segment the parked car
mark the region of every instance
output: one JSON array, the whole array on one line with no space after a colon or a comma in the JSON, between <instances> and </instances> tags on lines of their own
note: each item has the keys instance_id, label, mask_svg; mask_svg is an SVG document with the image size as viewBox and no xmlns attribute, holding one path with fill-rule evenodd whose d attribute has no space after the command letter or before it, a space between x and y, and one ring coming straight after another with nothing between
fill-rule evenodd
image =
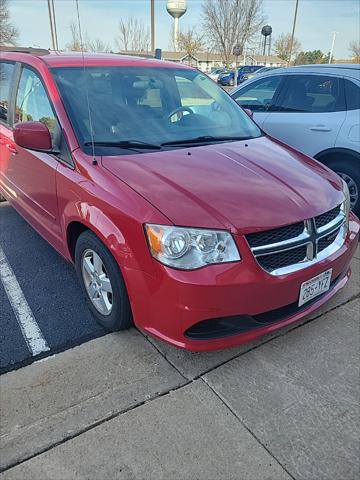
<instances>
[{"instance_id":1,"label":"parked car","mask_svg":"<svg viewBox=\"0 0 360 480\"><path fill-rule=\"evenodd\" d=\"M224 72L219 74L218 79L218 83L223 86L235 86L235 70L225 70ZM246 65L240 67L237 69L238 75L237 80L237 84L241 83L245 80L247 75L256 71L263 67L261 66Z\"/></svg>"},{"instance_id":2,"label":"parked car","mask_svg":"<svg viewBox=\"0 0 360 480\"><path fill-rule=\"evenodd\" d=\"M213 81L217 82L218 80L219 75L224 72L224 68L219 68L212 70L208 75Z\"/></svg>"},{"instance_id":3,"label":"parked car","mask_svg":"<svg viewBox=\"0 0 360 480\"><path fill-rule=\"evenodd\" d=\"M13 207L66 259L74 264L89 308L99 323L109 330L122 330L134 324L142 330L175 346L193 350L212 350L247 342L299 319L318 308L346 284L350 273L349 264L357 246L360 222L349 210L349 195L346 183L330 170L306 156L267 136L228 95L204 74L188 66L150 59L101 54L32 53L1 52L1 101L8 105L7 114L0 121L0 190Z\"/></svg>"},{"instance_id":4,"label":"parked car","mask_svg":"<svg viewBox=\"0 0 360 480\"><path fill-rule=\"evenodd\" d=\"M249 80L243 85L231 92L232 96L242 107L252 109L256 123L270 135L313 157L337 172L347 183L349 188L352 208L356 214L360 214L360 65L352 64L342 64L338 65L310 65L274 70Z\"/></svg>"},{"instance_id":5,"label":"parked car","mask_svg":"<svg viewBox=\"0 0 360 480\"><path fill-rule=\"evenodd\" d=\"M242 83L252 78L257 75L259 75L263 73L268 72L271 70L273 70L278 68L280 67L261 67L261 68L251 73L250 73L243 75L243 79Z\"/></svg>"}]
</instances>

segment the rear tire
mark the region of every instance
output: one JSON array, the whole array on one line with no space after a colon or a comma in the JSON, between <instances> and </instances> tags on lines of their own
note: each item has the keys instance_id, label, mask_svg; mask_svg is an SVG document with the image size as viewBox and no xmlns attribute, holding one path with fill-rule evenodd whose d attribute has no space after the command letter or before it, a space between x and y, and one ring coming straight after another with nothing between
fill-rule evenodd
<instances>
[{"instance_id":1,"label":"rear tire","mask_svg":"<svg viewBox=\"0 0 360 480\"><path fill-rule=\"evenodd\" d=\"M79 281L89 308L96 321L107 330L112 331L117 331L130 328L133 324L130 305L126 288L120 269L116 261L110 252L92 231L85 231L78 238L75 249L75 266Z\"/></svg>"},{"instance_id":2,"label":"rear tire","mask_svg":"<svg viewBox=\"0 0 360 480\"><path fill-rule=\"evenodd\" d=\"M348 185L350 193L351 203L351 207L354 213L359 217L360 215L360 163L355 161L344 160L338 159L340 160L333 160L326 162L326 165L337 173L341 177L345 180Z\"/></svg>"}]
</instances>

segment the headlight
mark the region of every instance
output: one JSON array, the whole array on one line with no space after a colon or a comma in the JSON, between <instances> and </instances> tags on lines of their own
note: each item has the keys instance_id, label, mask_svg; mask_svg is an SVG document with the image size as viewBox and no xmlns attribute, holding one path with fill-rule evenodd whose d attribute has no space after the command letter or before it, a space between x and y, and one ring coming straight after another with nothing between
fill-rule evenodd
<instances>
[{"instance_id":1,"label":"headlight","mask_svg":"<svg viewBox=\"0 0 360 480\"><path fill-rule=\"evenodd\" d=\"M168 266L187 270L196 269L205 265L239 261L240 256L234 240L230 233L222 231L177 227L160 225L146 224L145 229L151 254L155 258L162 263Z\"/></svg>"},{"instance_id":2,"label":"headlight","mask_svg":"<svg viewBox=\"0 0 360 480\"><path fill-rule=\"evenodd\" d=\"M343 179L342 182L343 186L342 188L344 195L345 198L341 206L341 209L345 215L345 235L347 232L349 227L349 223L350 203L350 197L349 190L347 184Z\"/></svg>"}]
</instances>

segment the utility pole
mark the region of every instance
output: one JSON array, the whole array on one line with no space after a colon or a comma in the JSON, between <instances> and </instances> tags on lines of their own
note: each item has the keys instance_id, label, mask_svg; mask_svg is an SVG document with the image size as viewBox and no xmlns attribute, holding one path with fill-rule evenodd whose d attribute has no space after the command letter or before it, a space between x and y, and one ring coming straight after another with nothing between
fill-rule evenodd
<instances>
[{"instance_id":1,"label":"utility pole","mask_svg":"<svg viewBox=\"0 0 360 480\"><path fill-rule=\"evenodd\" d=\"M54 0L51 0L52 6L53 21L54 25L54 34L55 38L56 50L58 50L59 49L58 44L57 30L56 23L55 8L54 4Z\"/></svg>"},{"instance_id":2,"label":"utility pole","mask_svg":"<svg viewBox=\"0 0 360 480\"><path fill-rule=\"evenodd\" d=\"M296 0L295 10L294 17L292 33L291 40L290 44L289 57L287 64L287 66L289 66L291 61L292 52L294 39L295 30L297 17L298 8L299 0Z\"/></svg>"},{"instance_id":3,"label":"utility pole","mask_svg":"<svg viewBox=\"0 0 360 480\"><path fill-rule=\"evenodd\" d=\"M155 0L151 0L151 49L153 55L155 51Z\"/></svg>"},{"instance_id":4,"label":"utility pole","mask_svg":"<svg viewBox=\"0 0 360 480\"><path fill-rule=\"evenodd\" d=\"M334 31L335 32L332 32L333 37L332 38L332 42L331 49L329 57L329 62L327 63L331 64L332 61L334 48L336 36L339 33Z\"/></svg>"},{"instance_id":5,"label":"utility pole","mask_svg":"<svg viewBox=\"0 0 360 480\"><path fill-rule=\"evenodd\" d=\"M55 11L54 4L54 0L47 0L48 2L48 9L50 26L53 50L58 50L57 34L56 25Z\"/></svg>"}]
</instances>

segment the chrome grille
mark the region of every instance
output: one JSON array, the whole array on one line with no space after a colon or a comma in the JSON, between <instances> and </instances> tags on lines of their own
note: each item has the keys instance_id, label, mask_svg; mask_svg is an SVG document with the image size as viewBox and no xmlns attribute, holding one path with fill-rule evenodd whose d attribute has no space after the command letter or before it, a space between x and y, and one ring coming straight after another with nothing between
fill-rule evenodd
<instances>
[{"instance_id":1,"label":"chrome grille","mask_svg":"<svg viewBox=\"0 0 360 480\"><path fill-rule=\"evenodd\" d=\"M274 275L280 275L298 270L323 259L341 247L344 241L345 235L345 214L340 204L339 206L323 214L310 219L287 226L262 232L253 233L246 235L247 241L259 265L266 271Z\"/></svg>"}]
</instances>

